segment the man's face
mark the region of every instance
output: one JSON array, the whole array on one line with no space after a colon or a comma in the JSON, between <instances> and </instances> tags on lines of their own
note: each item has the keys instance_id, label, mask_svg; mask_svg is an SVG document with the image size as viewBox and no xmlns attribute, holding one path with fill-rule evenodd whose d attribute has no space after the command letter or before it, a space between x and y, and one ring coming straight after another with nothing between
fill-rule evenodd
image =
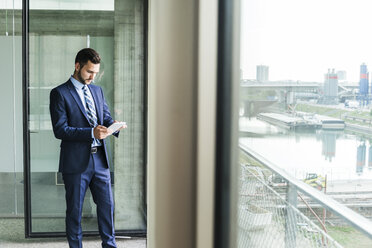
<instances>
[{"instance_id":1,"label":"man's face","mask_svg":"<svg viewBox=\"0 0 372 248\"><path fill-rule=\"evenodd\" d=\"M88 60L87 64L86 64L82 67L81 68L79 63L76 63L75 66L75 74L78 80L82 83L88 85L92 82L99 71L100 65L101 64L94 64L90 61Z\"/></svg>"}]
</instances>

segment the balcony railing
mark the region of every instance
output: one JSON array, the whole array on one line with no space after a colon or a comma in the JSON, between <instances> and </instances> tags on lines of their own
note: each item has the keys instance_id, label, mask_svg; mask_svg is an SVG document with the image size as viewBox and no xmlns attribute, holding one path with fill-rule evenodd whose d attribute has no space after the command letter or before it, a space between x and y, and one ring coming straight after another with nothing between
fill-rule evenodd
<instances>
[{"instance_id":1,"label":"balcony railing","mask_svg":"<svg viewBox=\"0 0 372 248\"><path fill-rule=\"evenodd\" d=\"M330 197L307 184L295 178L270 161L261 156L251 149L240 143L240 148L243 153L258 162L259 166L255 166L247 164L241 164L241 177L238 220L239 228L238 247L343 247L327 233L327 229L324 222L319 216L319 210L328 211L337 216L342 222L350 225L361 232L368 237L372 239L372 222L366 218L336 201ZM268 181L268 174L277 176L283 180L282 185L279 183L274 186ZM302 202L301 212L298 202Z\"/></svg>"}]
</instances>

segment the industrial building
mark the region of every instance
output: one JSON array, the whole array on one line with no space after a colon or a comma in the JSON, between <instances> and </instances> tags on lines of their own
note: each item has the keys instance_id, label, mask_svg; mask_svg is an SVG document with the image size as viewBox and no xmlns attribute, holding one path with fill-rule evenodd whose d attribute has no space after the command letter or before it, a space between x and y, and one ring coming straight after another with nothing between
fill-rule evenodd
<instances>
[{"instance_id":1,"label":"industrial building","mask_svg":"<svg viewBox=\"0 0 372 248\"><path fill-rule=\"evenodd\" d=\"M368 73L367 65L363 63L360 67L360 72L359 91L359 98L360 106L364 106L369 104L369 71Z\"/></svg>"},{"instance_id":2,"label":"industrial building","mask_svg":"<svg viewBox=\"0 0 372 248\"><path fill-rule=\"evenodd\" d=\"M344 70L338 70L337 72L337 76L339 81L346 81L347 79L347 72Z\"/></svg>"},{"instance_id":3,"label":"industrial building","mask_svg":"<svg viewBox=\"0 0 372 248\"><path fill-rule=\"evenodd\" d=\"M263 65L257 65L256 70L256 80L259 82L264 82L269 81L269 66Z\"/></svg>"},{"instance_id":4,"label":"industrial building","mask_svg":"<svg viewBox=\"0 0 372 248\"><path fill-rule=\"evenodd\" d=\"M338 102L338 76L334 69L328 69L328 71L325 75L324 88L324 98L323 100L325 104L337 104Z\"/></svg>"}]
</instances>

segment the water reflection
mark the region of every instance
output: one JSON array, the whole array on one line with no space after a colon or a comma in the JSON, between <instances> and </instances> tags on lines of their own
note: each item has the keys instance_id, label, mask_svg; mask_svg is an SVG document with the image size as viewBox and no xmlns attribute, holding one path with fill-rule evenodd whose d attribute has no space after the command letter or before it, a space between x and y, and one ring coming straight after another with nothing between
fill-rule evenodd
<instances>
[{"instance_id":1,"label":"water reflection","mask_svg":"<svg viewBox=\"0 0 372 248\"><path fill-rule=\"evenodd\" d=\"M370 140L365 137L343 131L320 130L303 132L295 132L282 129L271 125L265 122L252 118L241 117L240 124L241 137L240 142L290 173L298 179L304 179L308 173L316 173L326 177L331 181L336 181L345 183L349 180L358 179L372 179L372 148ZM367 147L368 149L368 170L363 169L366 167Z\"/></svg>"},{"instance_id":2,"label":"water reflection","mask_svg":"<svg viewBox=\"0 0 372 248\"><path fill-rule=\"evenodd\" d=\"M370 171L372 168L372 144L371 146L370 144L369 151L369 158L368 167ZM371 142L369 143L371 144Z\"/></svg>"},{"instance_id":3,"label":"water reflection","mask_svg":"<svg viewBox=\"0 0 372 248\"><path fill-rule=\"evenodd\" d=\"M357 156L356 169L356 173L358 173L358 175L363 173L363 169L365 165L366 159L366 146L364 140L357 148Z\"/></svg>"},{"instance_id":4,"label":"water reflection","mask_svg":"<svg viewBox=\"0 0 372 248\"><path fill-rule=\"evenodd\" d=\"M327 160L331 162L333 157L335 157L336 153L336 140L340 133L339 131L335 131L323 130L319 132L321 133L320 134L322 142L322 154L325 158Z\"/></svg>"}]
</instances>

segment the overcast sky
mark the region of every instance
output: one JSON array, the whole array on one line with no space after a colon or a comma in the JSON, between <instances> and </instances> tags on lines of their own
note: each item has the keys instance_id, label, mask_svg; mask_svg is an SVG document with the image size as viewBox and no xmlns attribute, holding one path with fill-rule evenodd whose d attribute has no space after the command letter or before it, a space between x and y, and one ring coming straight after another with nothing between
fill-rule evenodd
<instances>
[{"instance_id":1,"label":"overcast sky","mask_svg":"<svg viewBox=\"0 0 372 248\"><path fill-rule=\"evenodd\" d=\"M29 0L30 9L42 9L65 10L100 10L105 11L103 10L114 11L114 0ZM22 9L22 0L0 0L0 9L15 9Z\"/></svg>"},{"instance_id":2,"label":"overcast sky","mask_svg":"<svg viewBox=\"0 0 372 248\"><path fill-rule=\"evenodd\" d=\"M256 65L260 64L269 65L269 80L283 80L288 79L306 81L324 81L324 75L329 67L346 71L348 80L354 82L359 81L360 66L363 62L367 64L369 70L372 70L372 0L250 0L241 0L241 68L243 72L243 78L254 79L256 75Z\"/></svg>"},{"instance_id":3,"label":"overcast sky","mask_svg":"<svg viewBox=\"0 0 372 248\"><path fill-rule=\"evenodd\" d=\"M372 70L372 20L372 0L241 0L241 67L243 74L243 78L254 79L256 75L256 65L260 64L269 65L269 80L282 80L286 79L308 81L323 81L328 68L347 71L347 80L354 82L359 81L359 74L360 66L363 62L367 64L369 70ZM31 7L36 8L65 9L113 9L113 0L106 1L102 6L102 0L30 0ZM0 0L0 8L21 8L21 0Z\"/></svg>"}]
</instances>

